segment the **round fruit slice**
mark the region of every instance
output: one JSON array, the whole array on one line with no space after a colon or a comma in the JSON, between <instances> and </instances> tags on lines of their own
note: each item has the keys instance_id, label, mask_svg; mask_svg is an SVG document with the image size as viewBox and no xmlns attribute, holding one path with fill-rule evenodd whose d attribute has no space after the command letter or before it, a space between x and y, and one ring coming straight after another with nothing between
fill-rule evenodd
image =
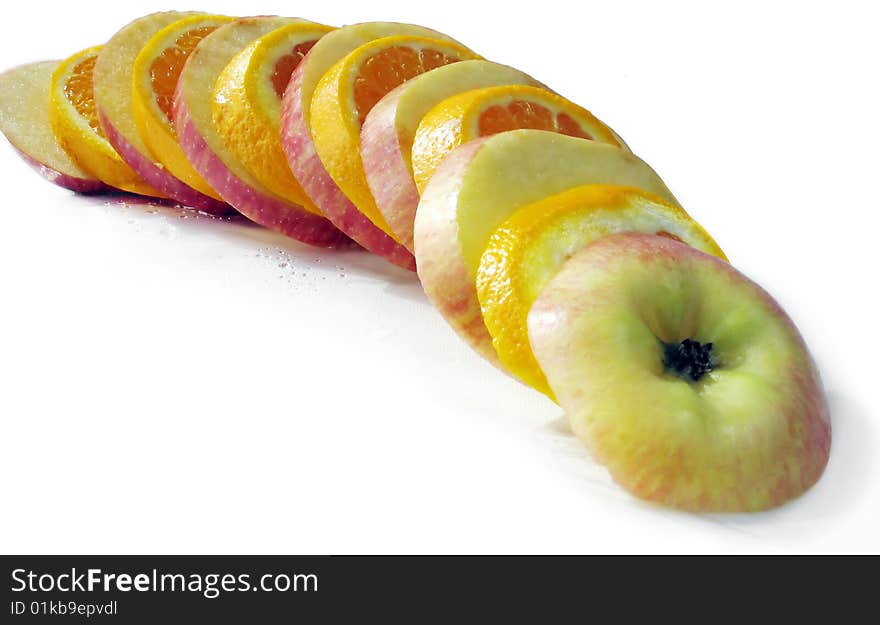
<instances>
[{"instance_id":1,"label":"round fruit slice","mask_svg":"<svg viewBox=\"0 0 880 625\"><path fill-rule=\"evenodd\" d=\"M538 82L523 72L507 66L483 60L466 60L441 67L411 79L388 93L367 115L360 134L361 152L365 175L378 209L396 238L409 250L413 251L413 223L419 195L413 179L411 155L413 141L419 123L428 111L445 99L462 92L486 87L517 84L540 86Z\"/></svg>"},{"instance_id":2,"label":"round fruit slice","mask_svg":"<svg viewBox=\"0 0 880 625\"><path fill-rule=\"evenodd\" d=\"M528 337L527 320L529 310L543 289L571 256L600 237L619 232L637 232L667 236L724 259L724 254L709 234L681 208L656 197L632 188L606 185L586 185L568 190L521 208L494 232L481 259L476 281L482 315L501 363L513 374L529 385L553 398L553 394L532 352Z\"/></svg>"},{"instance_id":3,"label":"round fruit slice","mask_svg":"<svg viewBox=\"0 0 880 625\"><path fill-rule=\"evenodd\" d=\"M529 337L539 362L574 431L617 482L639 498L695 512L748 512L771 508L800 495L819 479L828 461L831 439L828 405L814 363L795 325L769 294L725 262L669 238L640 234L617 234L602 238L573 256L542 292L528 316Z\"/></svg>"},{"instance_id":4,"label":"round fruit slice","mask_svg":"<svg viewBox=\"0 0 880 625\"><path fill-rule=\"evenodd\" d=\"M553 93L539 87L519 85L509 85L474 90L454 96L440 103L425 115L416 132L412 150L412 163L416 186L421 192L441 162L452 149L474 139L517 129L543 130L605 143L629 150L616 134L588 111Z\"/></svg>"},{"instance_id":5,"label":"round fruit slice","mask_svg":"<svg viewBox=\"0 0 880 625\"><path fill-rule=\"evenodd\" d=\"M101 127L110 143L130 167L144 180L167 196L182 204L208 212L220 214L230 212L231 208L226 204L196 191L171 174L152 154L140 136L132 110L132 72L135 59L144 46L156 33L170 24L192 14L177 12L164 12L149 15L133 21L114 35L101 51L95 64L94 75L94 97Z\"/></svg>"},{"instance_id":6,"label":"round fruit slice","mask_svg":"<svg viewBox=\"0 0 880 625\"><path fill-rule=\"evenodd\" d=\"M112 187L137 194L161 197L160 193L145 182L126 164L105 137L98 120L93 93L93 70L101 45L81 51L59 64L52 76L50 94L50 119L52 128L61 145L70 156L87 172Z\"/></svg>"},{"instance_id":7,"label":"round fruit slice","mask_svg":"<svg viewBox=\"0 0 880 625\"><path fill-rule=\"evenodd\" d=\"M356 208L388 235L394 236L378 209L369 188L360 154L360 131L367 114L384 95L413 77L461 60L476 57L473 53L462 46L436 39L410 36L395 36L373 41L358 48L331 68L316 87L312 102L311 133L318 155L331 177Z\"/></svg>"},{"instance_id":8,"label":"round fruit slice","mask_svg":"<svg viewBox=\"0 0 880 625\"><path fill-rule=\"evenodd\" d=\"M321 212L333 218L343 231L369 250L406 269L415 270L415 260L410 252L378 227L356 208L329 175L317 153L310 129L312 97L321 78L338 62L357 48L375 39L399 35L412 35L454 41L439 32L413 25L382 22L373 22L347 26L325 35L314 47L294 72L284 95L282 106L282 144L293 175Z\"/></svg>"},{"instance_id":9,"label":"round fruit slice","mask_svg":"<svg viewBox=\"0 0 880 625\"><path fill-rule=\"evenodd\" d=\"M480 354L497 364L498 358L482 318L475 283L480 259L493 232L517 210L531 203L574 187L589 184L604 184L629 186L652 193L678 206L674 197L654 171L636 156L612 145L541 130L515 130L472 141L452 151L443 162L425 189L416 213L414 241L419 276L428 297L454 329Z\"/></svg>"},{"instance_id":10,"label":"round fruit slice","mask_svg":"<svg viewBox=\"0 0 880 625\"><path fill-rule=\"evenodd\" d=\"M199 43L221 25L231 22L234 18L215 15L203 15L195 14L174 22L159 31L147 42L134 61L132 72L132 109L139 133L153 156L175 177L191 188L218 202L222 202L221 196L194 170L180 147L173 122L173 100L179 77L187 60Z\"/></svg>"},{"instance_id":11,"label":"round fruit slice","mask_svg":"<svg viewBox=\"0 0 880 625\"><path fill-rule=\"evenodd\" d=\"M220 135L225 139L227 147L266 189L283 199L316 214L321 214L293 176L286 161L280 139L281 98L294 70L319 39L334 28L322 25L303 22L287 25L261 37L243 49L227 66L217 80L213 102L213 119Z\"/></svg>"},{"instance_id":12,"label":"round fruit slice","mask_svg":"<svg viewBox=\"0 0 880 625\"><path fill-rule=\"evenodd\" d=\"M259 38L279 28L295 23L312 24L303 20L275 17L258 17L238 20L221 27L204 39L191 55L180 76L174 103L176 130L183 150L196 172L230 204L245 215L264 226L308 244L325 247L350 246L351 241L325 218L281 198L262 185L233 152L229 150L214 121L212 97L217 80L229 63L245 48Z\"/></svg>"},{"instance_id":13,"label":"round fruit slice","mask_svg":"<svg viewBox=\"0 0 880 625\"><path fill-rule=\"evenodd\" d=\"M79 193L96 193L106 188L104 184L81 169L60 146L51 128L49 117L49 94L52 74L59 64L56 60L19 66L0 75L0 130L27 163L45 178L57 185Z\"/></svg>"}]
</instances>

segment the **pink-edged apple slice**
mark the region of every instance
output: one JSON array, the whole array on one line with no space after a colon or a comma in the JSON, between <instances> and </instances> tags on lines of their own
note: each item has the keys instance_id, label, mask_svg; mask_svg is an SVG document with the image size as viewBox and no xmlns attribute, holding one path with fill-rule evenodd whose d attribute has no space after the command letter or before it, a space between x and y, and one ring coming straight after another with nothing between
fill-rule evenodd
<instances>
[{"instance_id":1,"label":"pink-edged apple slice","mask_svg":"<svg viewBox=\"0 0 880 625\"><path fill-rule=\"evenodd\" d=\"M354 50L371 41L392 36L418 36L456 42L440 32L414 25L383 22L372 22L346 26L324 36L313 48L293 73L282 102L282 144L291 170L301 186L321 211L343 231L367 249L406 269L415 270L415 261L410 251L377 226L353 204L328 173L317 152L310 128L312 97L319 82L329 70Z\"/></svg>"},{"instance_id":2,"label":"pink-edged apple slice","mask_svg":"<svg viewBox=\"0 0 880 625\"><path fill-rule=\"evenodd\" d=\"M257 17L238 20L221 27L201 41L188 60L180 76L174 101L174 114L177 132L181 147L194 168L229 204L256 222L307 244L324 247L351 246L350 240L324 217L286 200L267 189L228 148L225 140L218 131L213 115L213 98L218 77L241 50L260 37L274 30L296 22L309 23L304 20L278 17Z\"/></svg>"},{"instance_id":3,"label":"pink-edged apple slice","mask_svg":"<svg viewBox=\"0 0 880 625\"><path fill-rule=\"evenodd\" d=\"M53 73L59 65L59 61L48 61L23 65L0 74L0 130L24 160L46 179L55 184L78 193L95 193L109 189L106 185L80 168L62 148L52 130L49 113L49 95Z\"/></svg>"},{"instance_id":4,"label":"pink-edged apple slice","mask_svg":"<svg viewBox=\"0 0 880 625\"><path fill-rule=\"evenodd\" d=\"M519 208L574 187L591 184L603 184L627 186L651 193L677 206L678 202L657 174L643 161L631 153L611 145L540 130L514 130L469 142L455 149L447 156L425 188L416 212L414 240L419 276L429 299L460 336L479 353L497 365L499 361L482 316L476 288L476 277L482 255L493 232Z\"/></svg>"},{"instance_id":5,"label":"pink-edged apple slice","mask_svg":"<svg viewBox=\"0 0 880 625\"><path fill-rule=\"evenodd\" d=\"M367 180L379 210L398 239L408 250L413 251L413 225L420 194L413 180L411 152L416 131L424 115L441 101L462 92L480 88L508 85L522 85L541 86L539 82L518 69L485 60L465 60L438 68L409 80L386 95L368 114L361 130L361 155Z\"/></svg>"},{"instance_id":6,"label":"pink-edged apple slice","mask_svg":"<svg viewBox=\"0 0 880 625\"><path fill-rule=\"evenodd\" d=\"M819 479L829 458L831 431L828 406L816 368L804 342L793 322L768 293L724 261L666 237L630 233L605 236L573 255L540 294L527 317L531 346L576 435L589 447L618 483L638 497L661 504L696 512L750 512L772 508L800 495Z\"/></svg>"},{"instance_id":7,"label":"pink-edged apple slice","mask_svg":"<svg viewBox=\"0 0 880 625\"><path fill-rule=\"evenodd\" d=\"M136 57L147 42L158 32L169 25L192 14L172 11L152 14L135 20L116 33L102 49L95 64L93 76L95 103L101 127L108 141L131 169L153 187L177 202L212 214L224 214L230 212L230 207L223 202L200 193L171 174L153 155L139 134L132 107L133 67Z\"/></svg>"}]
</instances>

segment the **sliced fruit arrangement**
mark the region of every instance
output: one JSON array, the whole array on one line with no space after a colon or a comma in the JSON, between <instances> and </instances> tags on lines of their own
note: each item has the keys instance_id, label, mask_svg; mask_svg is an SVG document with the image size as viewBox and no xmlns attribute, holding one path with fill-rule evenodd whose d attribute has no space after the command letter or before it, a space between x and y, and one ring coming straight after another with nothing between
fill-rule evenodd
<instances>
[{"instance_id":1,"label":"sliced fruit arrangement","mask_svg":"<svg viewBox=\"0 0 880 625\"><path fill-rule=\"evenodd\" d=\"M669 506L700 512L737 512L769 509L801 494L818 480L829 458L831 434L828 407L815 366L795 325L770 295L722 260L668 238L628 233L604 237L574 255L544 289L528 316L528 328L535 354L575 433L607 467L614 479L636 496Z\"/></svg>"},{"instance_id":2,"label":"sliced fruit arrangement","mask_svg":"<svg viewBox=\"0 0 880 625\"><path fill-rule=\"evenodd\" d=\"M369 187L360 154L360 131L367 114L384 95L413 77L468 58L475 58L474 54L462 46L443 40L414 36L394 36L375 40L361 46L336 63L319 81L312 98L311 135L318 155L332 179L350 201L355 210L364 215L387 235L396 238L377 208ZM345 215L336 216L328 213L331 220L345 222Z\"/></svg>"},{"instance_id":3,"label":"sliced fruit arrangement","mask_svg":"<svg viewBox=\"0 0 880 625\"><path fill-rule=\"evenodd\" d=\"M481 258L476 281L482 315L501 363L524 382L552 397L552 392L532 352L527 329L527 316L534 302L547 284L575 253L600 238L616 232L639 232L669 237L726 260L724 254L712 238L680 207L633 188L607 185L587 185L570 189L519 209L493 233Z\"/></svg>"},{"instance_id":4,"label":"sliced fruit arrangement","mask_svg":"<svg viewBox=\"0 0 880 625\"><path fill-rule=\"evenodd\" d=\"M206 197L222 203L223 199L194 169L181 149L174 126L173 103L179 77L188 58L202 40L222 25L231 22L234 18L223 16L195 14L173 22L155 33L146 43L134 60L131 85L132 111L140 135L153 155L171 175Z\"/></svg>"},{"instance_id":5,"label":"sliced fruit arrangement","mask_svg":"<svg viewBox=\"0 0 880 625\"><path fill-rule=\"evenodd\" d=\"M532 86L508 85L475 90L459 94L443 101L425 115L417 129L412 148L412 164L416 186L422 191L443 159L452 149L474 139L517 129L544 130L605 143L629 150L616 134L588 111L545 89Z\"/></svg>"},{"instance_id":6,"label":"sliced fruit arrangement","mask_svg":"<svg viewBox=\"0 0 880 625\"><path fill-rule=\"evenodd\" d=\"M61 62L34 63L0 74L0 128L23 158L52 182L83 194L115 189L173 200L216 215L236 210L258 224L314 246L363 247L402 268L417 272L428 298L459 335L489 361L560 404L576 433L618 482L637 497L686 510L724 512L764 510L798 496L818 480L828 460L831 434L828 407L816 369L794 324L769 295L730 266L715 240L683 209L659 176L602 121L521 71L483 59L447 35L417 25L371 22L335 28L301 19L272 16L237 18L201 13L164 12L134 20L103 45L84 50Z\"/></svg>"},{"instance_id":7,"label":"sliced fruit arrangement","mask_svg":"<svg viewBox=\"0 0 880 625\"><path fill-rule=\"evenodd\" d=\"M301 21L281 27L259 38L239 52L225 68L216 82L213 103L213 121L227 147L268 191L288 202L316 214L321 214L290 171L281 145L280 134L281 99L294 70L322 36L331 31L332 27ZM252 215L253 219L258 220L260 215Z\"/></svg>"},{"instance_id":8,"label":"sliced fruit arrangement","mask_svg":"<svg viewBox=\"0 0 880 625\"><path fill-rule=\"evenodd\" d=\"M60 186L79 193L95 193L105 189L104 183L89 174L73 161L61 146L51 128L49 117L49 103L48 94L50 90L52 75L59 65L58 61L46 61L21 66L0 75L0 129L24 160L48 180Z\"/></svg>"},{"instance_id":9,"label":"sliced fruit arrangement","mask_svg":"<svg viewBox=\"0 0 880 625\"><path fill-rule=\"evenodd\" d=\"M413 240L413 223L420 193L414 184L411 154L414 139L419 123L429 110L442 101L461 92L487 87L507 85L541 85L535 79L514 68L484 60L465 60L438 68L410 79L390 92L377 103L368 114L361 130L360 141L364 172L377 208L396 239L410 251L414 251Z\"/></svg>"},{"instance_id":10,"label":"sliced fruit arrangement","mask_svg":"<svg viewBox=\"0 0 880 625\"><path fill-rule=\"evenodd\" d=\"M370 22L343 27L323 37L294 72L285 92L282 107L282 143L292 173L318 208L346 234L367 249L397 265L411 270L415 270L415 261L409 250L380 228L355 206L332 178L317 152L311 129L313 96L319 83L327 72L359 47L381 38L396 36L416 36L458 43L441 33L421 26L383 22Z\"/></svg>"},{"instance_id":11,"label":"sliced fruit arrangement","mask_svg":"<svg viewBox=\"0 0 880 625\"><path fill-rule=\"evenodd\" d=\"M221 214L230 212L231 208L226 204L195 190L170 173L160 160L153 155L140 135L133 113L133 66L138 54L154 35L167 26L192 14L171 11L152 14L135 20L116 33L102 49L95 64L94 75L94 98L102 130L110 143L127 164L144 180L170 198L183 204L208 212Z\"/></svg>"},{"instance_id":12,"label":"sliced fruit arrangement","mask_svg":"<svg viewBox=\"0 0 880 625\"><path fill-rule=\"evenodd\" d=\"M50 118L51 126L60 144L73 160L92 176L114 188L142 195L164 197L159 191L149 185L133 170L123 160L107 140L99 123L93 92L93 71L101 45L80 51L59 64L52 76L50 90Z\"/></svg>"},{"instance_id":13,"label":"sliced fruit arrangement","mask_svg":"<svg viewBox=\"0 0 880 625\"><path fill-rule=\"evenodd\" d=\"M520 208L573 187L589 184L604 184L629 186L652 193L677 206L677 201L657 174L636 156L615 146L541 130L515 130L472 141L451 152L425 188L416 214L414 239L419 278L430 300L462 338L487 359L497 364L498 357L481 314L475 283L481 257L494 231Z\"/></svg>"},{"instance_id":14,"label":"sliced fruit arrangement","mask_svg":"<svg viewBox=\"0 0 880 625\"><path fill-rule=\"evenodd\" d=\"M309 23L304 20L274 17L258 17L237 20L218 29L202 41L192 54L179 78L174 104L176 128L181 146L196 171L230 204L255 221L305 243L328 247L349 245L348 238L323 217L284 200L266 189L228 147L215 124L212 97L217 80L227 66L241 50L259 38L278 28L294 23Z\"/></svg>"}]
</instances>

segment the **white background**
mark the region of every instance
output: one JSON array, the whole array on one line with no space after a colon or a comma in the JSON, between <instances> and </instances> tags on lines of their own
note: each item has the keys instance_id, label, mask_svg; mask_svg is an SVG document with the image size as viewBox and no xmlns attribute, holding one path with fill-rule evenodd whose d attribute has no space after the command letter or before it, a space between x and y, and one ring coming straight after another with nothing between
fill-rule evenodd
<instances>
[{"instance_id":1,"label":"white background","mask_svg":"<svg viewBox=\"0 0 880 625\"><path fill-rule=\"evenodd\" d=\"M708 2L562 2L518 3L318 2L193 1L176 7L166 2L10 2L0 23L1 68L40 59L59 58L106 39L127 21L152 10L196 8L231 14L291 12L332 25L381 19L422 23L450 33L488 58L517 66L594 111L660 173L684 205L719 241L736 265L769 289L796 320L820 365L833 414L832 458L822 481L804 497L776 511L748 516L695 516L643 505L617 488L565 428L560 408L489 367L460 342L426 301L414 277L366 254L318 252L260 229L169 210L75 197L40 180L5 146L0 149L0 300L0 551L61 553L630 552L880 552L880 470L876 402L878 363L878 193L878 18L870 2L738 2L725 9Z\"/></svg>"}]
</instances>

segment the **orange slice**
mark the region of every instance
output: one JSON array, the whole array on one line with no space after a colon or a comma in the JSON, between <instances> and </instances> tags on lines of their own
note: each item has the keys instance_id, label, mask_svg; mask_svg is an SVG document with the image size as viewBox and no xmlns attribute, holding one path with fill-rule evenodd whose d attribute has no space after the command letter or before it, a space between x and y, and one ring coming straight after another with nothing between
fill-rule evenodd
<instances>
[{"instance_id":1,"label":"orange slice","mask_svg":"<svg viewBox=\"0 0 880 625\"><path fill-rule=\"evenodd\" d=\"M280 134L281 98L293 72L315 43L334 28L310 22L297 22L275 30L259 38L238 53L218 78L212 100L214 125L228 148L242 163L247 170L272 193L315 214L321 214L290 171L281 143Z\"/></svg>"},{"instance_id":2,"label":"orange slice","mask_svg":"<svg viewBox=\"0 0 880 625\"><path fill-rule=\"evenodd\" d=\"M465 59L480 58L468 49L449 41L415 36L395 36L374 40L356 49L338 62L320 79L311 101L310 130L318 154L326 170L352 203L378 227L399 242L378 209L369 188L360 153L360 131L365 118L376 103L389 92L407 80L436 68Z\"/></svg>"},{"instance_id":3,"label":"orange slice","mask_svg":"<svg viewBox=\"0 0 880 625\"><path fill-rule=\"evenodd\" d=\"M52 75L50 94L50 122L61 146L83 169L106 184L121 190L139 194L161 197L160 193L142 180L122 159L105 137L99 123L93 93L93 72L96 58L103 46L96 46L79 52L62 62Z\"/></svg>"},{"instance_id":4,"label":"orange slice","mask_svg":"<svg viewBox=\"0 0 880 625\"><path fill-rule=\"evenodd\" d=\"M192 15L172 23L155 34L147 43L135 59L133 73L132 109L140 135L153 155L172 175L203 194L218 200L222 199L194 169L180 147L174 126L173 99L179 76L189 56L202 40L223 24L233 21L231 17L215 15Z\"/></svg>"},{"instance_id":5,"label":"orange slice","mask_svg":"<svg viewBox=\"0 0 880 625\"><path fill-rule=\"evenodd\" d=\"M567 260L582 248L606 235L622 232L657 234L686 243L704 252L726 259L720 248L704 229L681 208L654 195L629 187L596 184L576 187L526 206L518 210L494 232L481 258L476 280L481 311L499 359L508 370L527 384L553 398L552 392L532 351L527 328L528 313L545 286L559 271Z\"/></svg>"},{"instance_id":6,"label":"orange slice","mask_svg":"<svg viewBox=\"0 0 880 625\"><path fill-rule=\"evenodd\" d=\"M470 91L448 98L429 111L421 121L416 132L411 156L416 185L421 192L445 156L455 147L474 139L517 129L544 130L610 144L626 149L625 145L614 132L585 109L545 89L526 85L507 85Z\"/></svg>"}]
</instances>

